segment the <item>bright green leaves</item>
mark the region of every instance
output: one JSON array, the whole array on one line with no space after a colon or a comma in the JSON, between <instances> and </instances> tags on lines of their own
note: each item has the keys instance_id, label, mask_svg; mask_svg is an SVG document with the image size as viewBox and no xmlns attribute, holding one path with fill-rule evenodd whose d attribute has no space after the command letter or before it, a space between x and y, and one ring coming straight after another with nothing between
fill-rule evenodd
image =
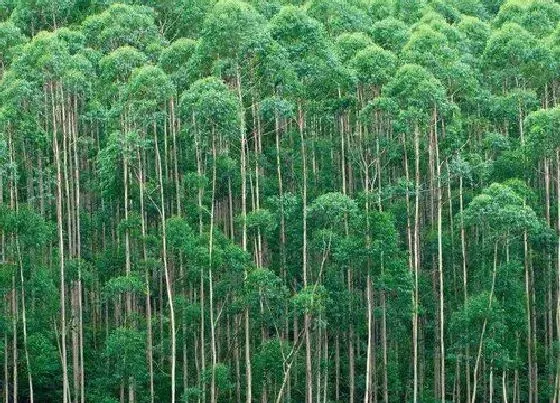
<instances>
[{"instance_id":1,"label":"bright green leaves","mask_svg":"<svg viewBox=\"0 0 560 403\"><path fill-rule=\"evenodd\" d=\"M19 28L10 21L0 22L0 73L7 67L14 53L18 49L15 47L25 42L25 36L21 32Z\"/></svg>"},{"instance_id":2,"label":"bright green leaves","mask_svg":"<svg viewBox=\"0 0 560 403\"><path fill-rule=\"evenodd\" d=\"M483 54L486 66L493 74L497 83L501 84L506 83L507 87L521 86L520 80L527 82L546 79L546 74L550 69L551 63L547 52L534 36L515 23L506 23L498 30L493 32L489 39Z\"/></svg>"},{"instance_id":3,"label":"bright green leaves","mask_svg":"<svg viewBox=\"0 0 560 403\"><path fill-rule=\"evenodd\" d=\"M196 50L196 42L190 39L180 38L163 49L160 56L158 65L169 75L180 93L187 88L190 81L190 77L187 70L189 69L189 62Z\"/></svg>"},{"instance_id":4,"label":"bright green leaves","mask_svg":"<svg viewBox=\"0 0 560 403\"><path fill-rule=\"evenodd\" d=\"M304 288L298 293L292 297L292 303L296 312L301 315L307 314L313 316L317 316L324 312L328 297L328 293L324 286L318 286L308 286Z\"/></svg>"},{"instance_id":5,"label":"bright green leaves","mask_svg":"<svg viewBox=\"0 0 560 403\"><path fill-rule=\"evenodd\" d=\"M34 103L28 103L30 99L38 103L43 96L46 84L51 85L54 92L58 90L52 83L60 83L63 89L74 94L85 94L91 91L91 79L95 77L95 71L88 54L83 48L83 37L80 32L70 30L66 28L61 28L53 33L43 32L36 35L32 40L21 47L19 53L13 60L10 71L6 75L9 83L13 78L12 85L19 81L20 85L11 87L13 91L18 87L28 93L24 98L26 107L32 109ZM11 97L10 102L15 103L19 97Z\"/></svg>"},{"instance_id":6,"label":"bright green leaves","mask_svg":"<svg viewBox=\"0 0 560 403\"><path fill-rule=\"evenodd\" d=\"M295 107L292 103L285 99L277 97L270 97L262 100L260 106L260 112L263 118L271 121L275 119L276 117L281 118L289 118L294 116Z\"/></svg>"},{"instance_id":7,"label":"bright green leaves","mask_svg":"<svg viewBox=\"0 0 560 403\"><path fill-rule=\"evenodd\" d=\"M253 41L261 35L264 22L264 18L256 12L254 8L247 4L239 1L227 0L222 0L215 5L206 17L202 31L199 51L202 57L214 60L218 58L229 59L235 62L240 62L248 44Z\"/></svg>"},{"instance_id":8,"label":"bright green leaves","mask_svg":"<svg viewBox=\"0 0 560 403\"><path fill-rule=\"evenodd\" d=\"M146 373L145 335L141 332L137 330L123 327L120 327L111 332L107 339L105 349L103 355L106 365L104 369L106 375L110 375L107 386L116 387L123 381L133 377L138 380L142 380L141 376Z\"/></svg>"},{"instance_id":9,"label":"bright green leaves","mask_svg":"<svg viewBox=\"0 0 560 403\"><path fill-rule=\"evenodd\" d=\"M487 335L484 340L483 346L488 355L496 358L505 356L507 358L507 351L502 344L505 337L508 331L505 321L505 312L498 299L494 296L491 304L489 304L489 292L482 292L469 298L460 311L456 312L452 315L450 327L458 338L456 344L462 348L469 346L474 350L478 344L480 336L480 329L484 321L487 321Z\"/></svg>"},{"instance_id":10,"label":"bright green leaves","mask_svg":"<svg viewBox=\"0 0 560 403\"><path fill-rule=\"evenodd\" d=\"M540 224L535 213L511 187L501 184L495 183L483 190L481 194L476 196L464 211L464 221L466 226L478 225L487 229L492 236L499 237L518 234L525 230L530 232L539 229Z\"/></svg>"},{"instance_id":11,"label":"bright green leaves","mask_svg":"<svg viewBox=\"0 0 560 403\"><path fill-rule=\"evenodd\" d=\"M367 32L370 24L368 16L365 10L361 9L350 1L344 0L311 0L307 6L307 10L308 14L322 23L325 28L330 34L335 35L345 32Z\"/></svg>"},{"instance_id":12,"label":"bright green leaves","mask_svg":"<svg viewBox=\"0 0 560 403\"><path fill-rule=\"evenodd\" d=\"M35 36L32 41L28 43L21 49L21 53L14 59L12 69L27 80L42 83L47 81L60 79L64 75L70 55L66 42L60 39L56 33L41 32Z\"/></svg>"},{"instance_id":13,"label":"bright green leaves","mask_svg":"<svg viewBox=\"0 0 560 403\"><path fill-rule=\"evenodd\" d=\"M252 315L260 317L260 323L264 326L282 326L282 322L285 311L285 302L288 297L289 293L281 278L269 269L263 268L255 268L249 272L244 283L245 287L245 294L246 302L252 311Z\"/></svg>"},{"instance_id":14,"label":"bright green leaves","mask_svg":"<svg viewBox=\"0 0 560 403\"><path fill-rule=\"evenodd\" d=\"M263 343L255 354L254 361L256 380L262 382L265 380L269 382L280 380L283 378L284 372L284 363L285 357L288 357L291 351L291 344L279 338L274 338Z\"/></svg>"},{"instance_id":15,"label":"bright green leaves","mask_svg":"<svg viewBox=\"0 0 560 403\"><path fill-rule=\"evenodd\" d=\"M43 30L51 30L66 24L70 21L74 20L77 16L76 7L79 1L75 0L20 0L14 3L15 7L12 14L12 19L26 34L31 35Z\"/></svg>"},{"instance_id":16,"label":"bright green leaves","mask_svg":"<svg viewBox=\"0 0 560 403\"><path fill-rule=\"evenodd\" d=\"M25 207L15 211L4 206L0 210L0 228L5 235L17 236L21 249L29 251L44 246L48 241L52 239L53 233L53 226L48 222L38 213Z\"/></svg>"},{"instance_id":17,"label":"bright green leaves","mask_svg":"<svg viewBox=\"0 0 560 403\"><path fill-rule=\"evenodd\" d=\"M161 113L162 108L166 103L175 93L175 89L169 77L158 67L151 65L147 65L134 70L127 86L127 91L129 106L135 117L144 121L154 121Z\"/></svg>"},{"instance_id":18,"label":"bright green leaves","mask_svg":"<svg viewBox=\"0 0 560 403\"><path fill-rule=\"evenodd\" d=\"M547 37L543 41L543 45L549 50L552 61L552 72L553 76L551 78L555 79L560 76L560 25L558 25L554 31Z\"/></svg>"},{"instance_id":19,"label":"bright green leaves","mask_svg":"<svg viewBox=\"0 0 560 403\"><path fill-rule=\"evenodd\" d=\"M146 293L146 286L142 278L137 275L128 275L126 276L111 277L104 288L104 296L109 300L116 300L120 297L126 294L142 296Z\"/></svg>"},{"instance_id":20,"label":"bright green leaves","mask_svg":"<svg viewBox=\"0 0 560 403\"><path fill-rule=\"evenodd\" d=\"M557 131L560 126L560 108L552 108L550 109L540 109L529 114L526 119L525 124L528 131L528 138L527 140L528 146L532 152L531 156L539 158L544 155L549 157L554 156L555 152L560 146L560 138Z\"/></svg>"},{"instance_id":21,"label":"bright green leaves","mask_svg":"<svg viewBox=\"0 0 560 403\"><path fill-rule=\"evenodd\" d=\"M179 217L172 217L167 220L166 225L166 234L169 247L173 250L184 253L188 253L193 247L195 240L194 232L187 221Z\"/></svg>"},{"instance_id":22,"label":"bright green leaves","mask_svg":"<svg viewBox=\"0 0 560 403\"><path fill-rule=\"evenodd\" d=\"M137 131L131 131L124 134L120 131L113 131L107 137L105 147L98 152L97 157L97 166L99 178L99 186L100 190L108 195L115 194L120 189L122 174L121 170L122 166L121 161L125 158L133 158L135 150L144 148L149 145L149 140L140 137Z\"/></svg>"},{"instance_id":23,"label":"bright green leaves","mask_svg":"<svg viewBox=\"0 0 560 403\"><path fill-rule=\"evenodd\" d=\"M395 98L402 110L414 110L421 113L427 113L435 107L440 106L445 102L445 90L440 81L436 79L433 75L421 66L413 64L406 64L398 69L395 76L387 85L384 89L384 95Z\"/></svg>"},{"instance_id":24,"label":"bright green leaves","mask_svg":"<svg viewBox=\"0 0 560 403\"><path fill-rule=\"evenodd\" d=\"M367 7L367 12L374 22L382 20L391 16L395 13L395 2L392 0L370 0L365 4Z\"/></svg>"},{"instance_id":25,"label":"bright green leaves","mask_svg":"<svg viewBox=\"0 0 560 403\"><path fill-rule=\"evenodd\" d=\"M313 55L321 55L326 56L328 50L326 33L321 23L305 13L304 9L291 6L286 6L271 20L271 34L278 42L286 48L292 60L296 61L300 58L304 57L308 54Z\"/></svg>"},{"instance_id":26,"label":"bright green leaves","mask_svg":"<svg viewBox=\"0 0 560 403\"><path fill-rule=\"evenodd\" d=\"M146 56L135 48L127 45L116 49L104 56L99 61L99 66L101 73L100 78L108 82L126 82L130 76L133 70L143 65L147 60Z\"/></svg>"},{"instance_id":27,"label":"bright green leaves","mask_svg":"<svg viewBox=\"0 0 560 403\"><path fill-rule=\"evenodd\" d=\"M422 15L423 10L427 3L426 0L395 0L395 11L400 20L404 21L409 24L416 22L418 18Z\"/></svg>"},{"instance_id":28,"label":"bright green leaves","mask_svg":"<svg viewBox=\"0 0 560 403\"><path fill-rule=\"evenodd\" d=\"M457 29L461 32L464 37L464 43L469 51L474 56L479 57L485 49L487 41L491 33L491 29L488 24L475 17L464 16L457 25Z\"/></svg>"},{"instance_id":29,"label":"bright green leaves","mask_svg":"<svg viewBox=\"0 0 560 403\"><path fill-rule=\"evenodd\" d=\"M182 115L186 122L192 122L192 131L201 133L207 136L218 136L233 137L238 131L238 125L239 105L236 97L223 82L216 78L210 77L196 82L181 96L180 107Z\"/></svg>"},{"instance_id":30,"label":"bright green leaves","mask_svg":"<svg viewBox=\"0 0 560 403\"><path fill-rule=\"evenodd\" d=\"M167 39L171 40L183 37L195 37L199 35L205 15L215 2L215 0L144 0L138 3L154 8L156 16L156 23L160 32L164 34Z\"/></svg>"},{"instance_id":31,"label":"bright green leaves","mask_svg":"<svg viewBox=\"0 0 560 403\"><path fill-rule=\"evenodd\" d=\"M358 209L356 203L346 195L338 192L334 192L332 193L327 193L320 196L311 203L308 208L308 214L310 219L311 219L320 227L341 229L344 219L352 216L357 213Z\"/></svg>"},{"instance_id":32,"label":"bright green leaves","mask_svg":"<svg viewBox=\"0 0 560 403\"><path fill-rule=\"evenodd\" d=\"M351 33L344 33L336 37L335 42L337 52L341 61L341 62L345 63L349 60L359 51L373 44L372 39L367 35L363 33L359 32L353 32Z\"/></svg>"},{"instance_id":33,"label":"bright green leaves","mask_svg":"<svg viewBox=\"0 0 560 403\"><path fill-rule=\"evenodd\" d=\"M28 353L30 357L30 365L33 369L33 376L35 392L45 399L59 400L63 397L56 392L58 391L53 391L52 384L52 377L60 373L61 369L59 354L56 344L53 339L53 335L46 331L48 328L46 324L44 331L36 331L31 333L28 338ZM40 308L44 309L43 303ZM56 288L51 291L56 292Z\"/></svg>"},{"instance_id":34,"label":"bright green leaves","mask_svg":"<svg viewBox=\"0 0 560 403\"><path fill-rule=\"evenodd\" d=\"M359 51L350 61L350 65L356 73L359 82L363 84L379 88L386 83L392 78L396 70L397 62L397 57L391 52L383 49L376 45L372 45Z\"/></svg>"},{"instance_id":35,"label":"bright green leaves","mask_svg":"<svg viewBox=\"0 0 560 403\"><path fill-rule=\"evenodd\" d=\"M447 38L444 34L433 29L430 26L422 24L414 31L409 40L403 49L403 54L404 60L410 63L415 63L421 65L430 70L439 77L444 76L446 69L456 57L453 51L449 46Z\"/></svg>"},{"instance_id":36,"label":"bright green leaves","mask_svg":"<svg viewBox=\"0 0 560 403\"><path fill-rule=\"evenodd\" d=\"M229 366L223 363L217 363L215 367L207 369L205 373L202 374L203 381L207 384L210 384L212 372L214 373L216 389L221 392L226 393L234 388L235 384L232 380Z\"/></svg>"},{"instance_id":37,"label":"bright green leaves","mask_svg":"<svg viewBox=\"0 0 560 403\"><path fill-rule=\"evenodd\" d=\"M287 52L298 78L303 85L303 89L316 94L327 91L332 91L337 88L337 75L340 71L340 67L334 52L331 47L325 29L321 23L305 13L304 9L291 6L286 6L270 22L270 31L272 36Z\"/></svg>"},{"instance_id":38,"label":"bright green leaves","mask_svg":"<svg viewBox=\"0 0 560 403\"><path fill-rule=\"evenodd\" d=\"M109 105L118 110L124 101L125 97L125 85L134 70L142 66L147 60L146 56L135 48L131 46L123 46L109 53L101 58L98 63L100 74L100 80L99 84L103 88L103 92L99 94L99 98Z\"/></svg>"},{"instance_id":39,"label":"bright green leaves","mask_svg":"<svg viewBox=\"0 0 560 403\"><path fill-rule=\"evenodd\" d=\"M129 45L143 51L149 50L150 45L162 43L162 39L159 34L156 27L152 10L146 7L120 4L112 5L100 14L94 15L87 18L82 25L83 32L86 37L88 45L104 52L109 52L122 46Z\"/></svg>"},{"instance_id":40,"label":"bright green leaves","mask_svg":"<svg viewBox=\"0 0 560 403\"><path fill-rule=\"evenodd\" d=\"M246 221L247 227L249 231L254 232L260 231L263 234L270 234L276 229L277 225L274 214L266 209L259 209L250 212L247 214Z\"/></svg>"},{"instance_id":41,"label":"bright green leaves","mask_svg":"<svg viewBox=\"0 0 560 403\"><path fill-rule=\"evenodd\" d=\"M450 2L456 10L463 14L461 21L472 16L483 19L488 16L488 12L482 0L453 0Z\"/></svg>"},{"instance_id":42,"label":"bright green leaves","mask_svg":"<svg viewBox=\"0 0 560 403\"><path fill-rule=\"evenodd\" d=\"M409 28L405 23L393 17L389 17L375 23L372 28L372 36L375 42L386 49L395 52L399 52L408 40L409 34Z\"/></svg>"},{"instance_id":43,"label":"bright green leaves","mask_svg":"<svg viewBox=\"0 0 560 403\"><path fill-rule=\"evenodd\" d=\"M0 108L0 121L2 125L9 123L29 127L33 127L33 121L28 118L24 113L23 105L35 105L35 101L39 101L36 97L38 96L32 83L18 77L11 69L4 77L1 82L2 86L0 92L0 100L2 105Z\"/></svg>"},{"instance_id":44,"label":"bright green leaves","mask_svg":"<svg viewBox=\"0 0 560 403\"><path fill-rule=\"evenodd\" d=\"M140 68L134 71L128 84L128 92L131 97L145 102L150 101L160 104L166 101L173 95L174 89L171 82L163 71L159 67L148 65Z\"/></svg>"},{"instance_id":45,"label":"bright green leaves","mask_svg":"<svg viewBox=\"0 0 560 403\"><path fill-rule=\"evenodd\" d=\"M550 0L507 0L500 8L495 20L496 26L501 26L506 23L511 22L518 24L536 36L540 38L551 33L560 21L560 5Z\"/></svg>"}]
</instances>

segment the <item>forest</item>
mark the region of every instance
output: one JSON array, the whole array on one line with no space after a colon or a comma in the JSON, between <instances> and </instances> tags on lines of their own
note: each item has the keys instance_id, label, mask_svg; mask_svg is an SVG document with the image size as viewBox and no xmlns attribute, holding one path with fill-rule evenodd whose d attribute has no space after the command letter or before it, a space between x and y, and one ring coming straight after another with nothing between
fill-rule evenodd
<instances>
[{"instance_id":1,"label":"forest","mask_svg":"<svg viewBox=\"0 0 560 403\"><path fill-rule=\"evenodd\" d=\"M551 0L12 0L0 0L0 389L3 402L123 403L128 402L266 403L401 402L560 402L560 2Z\"/></svg>"}]
</instances>

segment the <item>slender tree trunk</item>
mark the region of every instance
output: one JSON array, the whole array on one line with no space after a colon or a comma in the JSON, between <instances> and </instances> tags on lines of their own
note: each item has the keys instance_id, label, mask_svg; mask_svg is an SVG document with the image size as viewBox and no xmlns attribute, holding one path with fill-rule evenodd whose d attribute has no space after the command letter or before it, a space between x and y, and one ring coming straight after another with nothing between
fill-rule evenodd
<instances>
[{"instance_id":1,"label":"slender tree trunk","mask_svg":"<svg viewBox=\"0 0 560 403\"><path fill-rule=\"evenodd\" d=\"M165 209L165 201L163 183L163 176L161 158L158 145L156 126L154 121L154 144L156 156L156 163L160 192L160 203L161 203L159 211L161 219L162 233L162 256L166 290L170 312L171 340L171 403L175 403L175 399L176 389L175 385L176 355L176 340L175 317L171 278L168 265L167 258L166 220Z\"/></svg>"},{"instance_id":2,"label":"slender tree trunk","mask_svg":"<svg viewBox=\"0 0 560 403\"><path fill-rule=\"evenodd\" d=\"M302 260L303 284L305 289L308 285L307 258L307 182L306 151L304 133L304 119L302 106L300 101L298 105L298 123L300 135L302 163L302 181L303 185L302 192L302 197L303 207L302 205L303 216L302 220L303 232ZM306 361L305 368L306 379L305 396L306 403L313 403L313 389L311 349L310 324L310 315L306 312L304 316L304 332Z\"/></svg>"},{"instance_id":3,"label":"slender tree trunk","mask_svg":"<svg viewBox=\"0 0 560 403\"><path fill-rule=\"evenodd\" d=\"M335 336L335 401L339 401L340 399L340 336L338 331Z\"/></svg>"},{"instance_id":4,"label":"slender tree trunk","mask_svg":"<svg viewBox=\"0 0 560 403\"><path fill-rule=\"evenodd\" d=\"M487 315L484 319L479 342L478 351L475 363L473 374L473 388L472 392L471 403L475 403L476 399L477 380L478 372L482 355L483 343L488 320ZM494 291L496 279L497 270L498 250L498 240L496 240L494 244L494 249L493 266L492 277L491 290L489 295L488 310L490 311L494 295Z\"/></svg>"},{"instance_id":5,"label":"slender tree trunk","mask_svg":"<svg viewBox=\"0 0 560 403\"><path fill-rule=\"evenodd\" d=\"M16 280L15 273L12 276L12 288L11 292L12 312L12 376L12 385L13 395L14 401L18 401L18 355L17 338L18 308Z\"/></svg>"},{"instance_id":6,"label":"slender tree trunk","mask_svg":"<svg viewBox=\"0 0 560 403\"><path fill-rule=\"evenodd\" d=\"M247 211L247 204L246 200L247 190L247 173L246 150L246 141L245 112L243 108L243 102L241 84L241 76L239 63L236 66L236 75L238 99L239 104L240 132L240 159L241 181L241 198L242 232L242 249L247 252L247 225L246 221ZM246 403L252 403L252 379L251 364L250 341L250 329L249 310L247 306L244 313L245 319L245 354L246 376ZM245 270L245 280L247 277L247 270Z\"/></svg>"},{"instance_id":7,"label":"slender tree trunk","mask_svg":"<svg viewBox=\"0 0 560 403\"><path fill-rule=\"evenodd\" d=\"M523 236L524 242L524 255L525 277L526 308L527 310L527 332L528 376L529 390L528 399L529 403L532 403L534 390L533 379L532 347L532 330L530 290L530 280L528 256L528 247L527 232L525 231Z\"/></svg>"},{"instance_id":8,"label":"slender tree trunk","mask_svg":"<svg viewBox=\"0 0 560 403\"><path fill-rule=\"evenodd\" d=\"M283 183L281 167L280 142L280 117L277 110L275 113L275 134L276 156L276 166L278 186L278 196L280 200L280 259L281 271L283 280L286 287L288 286L286 263L286 240L285 219L283 193ZM284 337L288 337L289 327L288 302L286 303L284 309L285 322L284 325Z\"/></svg>"},{"instance_id":9,"label":"slender tree trunk","mask_svg":"<svg viewBox=\"0 0 560 403\"><path fill-rule=\"evenodd\" d=\"M373 345L374 341L372 336L373 334L373 295L371 281L371 277L368 272L366 279L367 295L367 347L366 370L366 388L364 396L364 403L369 403L372 399L371 383L372 375L372 365Z\"/></svg>"},{"instance_id":10,"label":"slender tree trunk","mask_svg":"<svg viewBox=\"0 0 560 403\"><path fill-rule=\"evenodd\" d=\"M199 334L200 340L200 360L199 385L202 391L202 400L205 401L205 393L206 389L204 385L200 383L200 375L205 372L206 364L205 341L205 303L204 298L205 294L204 289L204 270L201 266L200 271L199 301L200 307L200 330ZM194 128L195 142L195 150L197 162L197 172L200 179L203 174L201 141L200 136L196 128L196 120L193 112L192 119L192 124ZM199 230L199 236L202 236L203 230L203 220L202 216L203 210L203 187L199 185L197 194L198 206Z\"/></svg>"},{"instance_id":11,"label":"slender tree trunk","mask_svg":"<svg viewBox=\"0 0 560 403\"><path fill-rule=\"evenodd\" d=\"M459 210L460 222L461 248L463 279L463 303L467 304L467 265L466 248L465 231L463 213L464 209L463 200L463 178L461 174L459 178L459 194L460 212ZM466 398L467 402L471 400L470 365L470 349L468 345L465 349L465 361L466 389L467 394Z\"/></svg>"},{"instance_id":12,"label":"slender tree trunk","mask_svg":"<svg viewBox=\"0 0 560 403\"><path fill-rule=\"evenodd\" d=\"M152 317L151 305L150 286L149 280L150 276L149 269L146 264L145 275L145 284L146 294L145 298L146 304L146 317L147 339L146 353L147 359L149 379L150 397L150 402L153 403L154 399L154 380L153 357L153 340ZM144 198L144 164L143 164L139 149L137 149L137 158L139 173L138 183L139 185L139 199L141 219L142 247L142 256L145 263L147 262L146 235L147 231L146 226L145 205Z\"/></svg>"},{"instance_id":13,"label":"slender tree trunk","mask_svg":"<svg viewBox=\"0 0 560 403\"><path fill-rule=\"evenodd\" d=\"M29 390L30 394L29 398L31 403L35 402L34 401L34 397L33 378L31 365L29 357L28 344L27 325L27 321L25 301L25 288L23 268L23 263L20 250L19 241L16 236L16 243L20 273L21 287L22 318L24 351L28 378Z\"/></svg>"},{"instance_id":14,"label":"slender tree trunk","mask_svg":"<svg viewBox=\"0 0 560 403\"><path fill-rule=\"evenodd\" d=\"M557 262L556 295L556 319L557 337L560 341L560 238L559 236L557 247ZM556 174L557 202L557 230L560 234L560 149L556 149ZM556 378L554 396L554 402L560 397L560 352L558 350L556 360Z\"/></svg>"},{"instance_id":15,"label":"slender tree trunk","mask_svg":"<svg viewBox=\"0 0 560 403\"><path fill-rule=\"evenodd\" d=\"M217 362L215 327L216 323L214 321L213 284L213 273L212 268L213 262L212 258L214 221L214 203L216 184L216 160L217 156L214 134L212 136L212 154L213 158L212 167L212 191L210 211L209 254L209 300L211 340L212 362L211 389L211 403L217 403L217 397L215 379L215 373Z\"/></svg>"},{"instance_id":16,"label":"slender tree trunk","mask_svg":"<svg viewBox=\"0 0 560 403\"><path fill-rule=\"evenodd\" d=\"M433 134L435 147L436 170L437 180L437 232L438 254L439 293L439 313L440 319L439 328L440 332L439 336L440 340L440 357L441 361L440 366L440 391L442 403L445 403L445 355L444 332L444 288L443 265L443 245L442 222L442 194L441 171L441 166L439 154L437 127L437 113L434 107L434 130Z\"/></svg>"},{"instance_id":17,"label":"slender tree trunk","mask_svg":"<svg viewBox=\"0 0 560 403\"><path fill-rule=\"evenodd\" d=\"M364 396L364 403L368 403L372 401L372 383L373 351L375 341L373 337L373 295L371 281L371 276L370 272L371 268L371 262L368 256L366 271L367 270L366 282L367 294L367 322L368 326L367 337L366 379L366 388ZM366 221L366 245L369 250L371 242L370 236L369 203L369 184L370 180L369 175L369 162L366 157L364 161L365 169L365 184L364 188L366 195L365 199Z\"/></svg>"},{"instance_id":18,"label":"slender tree trunk","mask_svg":"<svg viewBox=\"0 0 560 403\"><path fill-rule=\"evenodd\" d=\"M61 310L60 314L61 318L61 355L63 383L63 403L67 403L69 398L68 394L69 388L67 363L66 344L66 330L65 307L65 284L64 265L65 267L64 254L63 219L62 208L63 199L62 196L62 189L63 185L62 178L62 172L60 156L60 151L57 136L55 100L55 91L51 82L50 87L52 114L53 146L54 159L56 167L57 177L57 189L56 204L57 218L58 238L59 254L60 276L60 302Z\"/></svg>"},{"instance_id":19,"label":"slender tree trunk","mask_svg":"<svg viewBox=\"0 0 560 403\"><path fill-rule=\"evenodd\" d=\"M382 316L382 334L383 356L383 401L387 403L389 402L388 387L388 360L387 325L387 313L386 296L386 292L384 288L381 292ZM384 269L383 252L381 257L382 261L382 273L384 273Z\"/></svg>"},{"instance_id":20,"label":"slender tree trunk","mask_svg":"<svg viewBox=\"0 0 560 403\"><path fill-rule=\"evenodd\" d=\"M414 240L414 295L413 318L413 368L414 374L413 397L413 402L416 403L418 400L418 339L418 312L419 308L418 299L419 296L418 291L419 260L420 256L419 246L419 226L420 222L419 217L420 176L419 147L420 136L418 124L416 123L414 127L415 168L415 197Z\"/></svg>"},{"instance_id":21,"label":"slender tree trunk","mask_svg":"<svg viewBox=\"0 0 560 403\"><path fill-rule=\"evenodd\" d=\"M77 96L73 96L72 121L71 129L73 134L73 145L75 185L75 193L76 223L75 227L76 235L76 254L78 261L78 280L77 284L78 300L78 327L79 349L79 359L80 363L79 368L79 386L80 402L84 403L85 399L84 382L83 332L83 316L82 285L81 249L81 224L80 220L81 212L81 204L80 171L78 147L78 126L77 117L78 111Z\"/></svg>"}]
</instances>

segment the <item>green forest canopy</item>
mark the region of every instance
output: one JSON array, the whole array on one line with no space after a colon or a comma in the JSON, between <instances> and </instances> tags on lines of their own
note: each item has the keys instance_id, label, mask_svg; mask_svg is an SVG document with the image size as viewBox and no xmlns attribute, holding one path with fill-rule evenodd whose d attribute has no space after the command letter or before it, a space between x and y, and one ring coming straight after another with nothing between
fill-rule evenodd
<instances>
[{"instance_id":1,"label":"green forest canopy","mask_svg":"<svg viewBox=\"0 0 560 403\"><path fill-rule=\"evenodd\" d=\"M560 400L560 3L550 0L144 0L119 3L108 0L1 0L0 5L0 367L3 401L55 402L405 402L556 401Z\"/></svg>"}]
</instances>

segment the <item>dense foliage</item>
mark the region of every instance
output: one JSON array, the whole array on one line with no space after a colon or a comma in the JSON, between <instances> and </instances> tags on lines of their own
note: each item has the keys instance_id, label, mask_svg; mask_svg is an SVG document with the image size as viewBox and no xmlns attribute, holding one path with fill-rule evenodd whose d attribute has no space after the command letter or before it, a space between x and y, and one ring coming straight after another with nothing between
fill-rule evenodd
<instances>
[{"instance_id":1,"label":"dense foliage","mask_svg":"<svg viewBox=\"0 0 560 403\"><path fill-rule=\"evenodd\" d=\"M120 3L109 0L2 0L0 4L0 383L4 402L310 402L560 401L560 4L550 0L139 0Z\"/></svg>"}]
</instances>

